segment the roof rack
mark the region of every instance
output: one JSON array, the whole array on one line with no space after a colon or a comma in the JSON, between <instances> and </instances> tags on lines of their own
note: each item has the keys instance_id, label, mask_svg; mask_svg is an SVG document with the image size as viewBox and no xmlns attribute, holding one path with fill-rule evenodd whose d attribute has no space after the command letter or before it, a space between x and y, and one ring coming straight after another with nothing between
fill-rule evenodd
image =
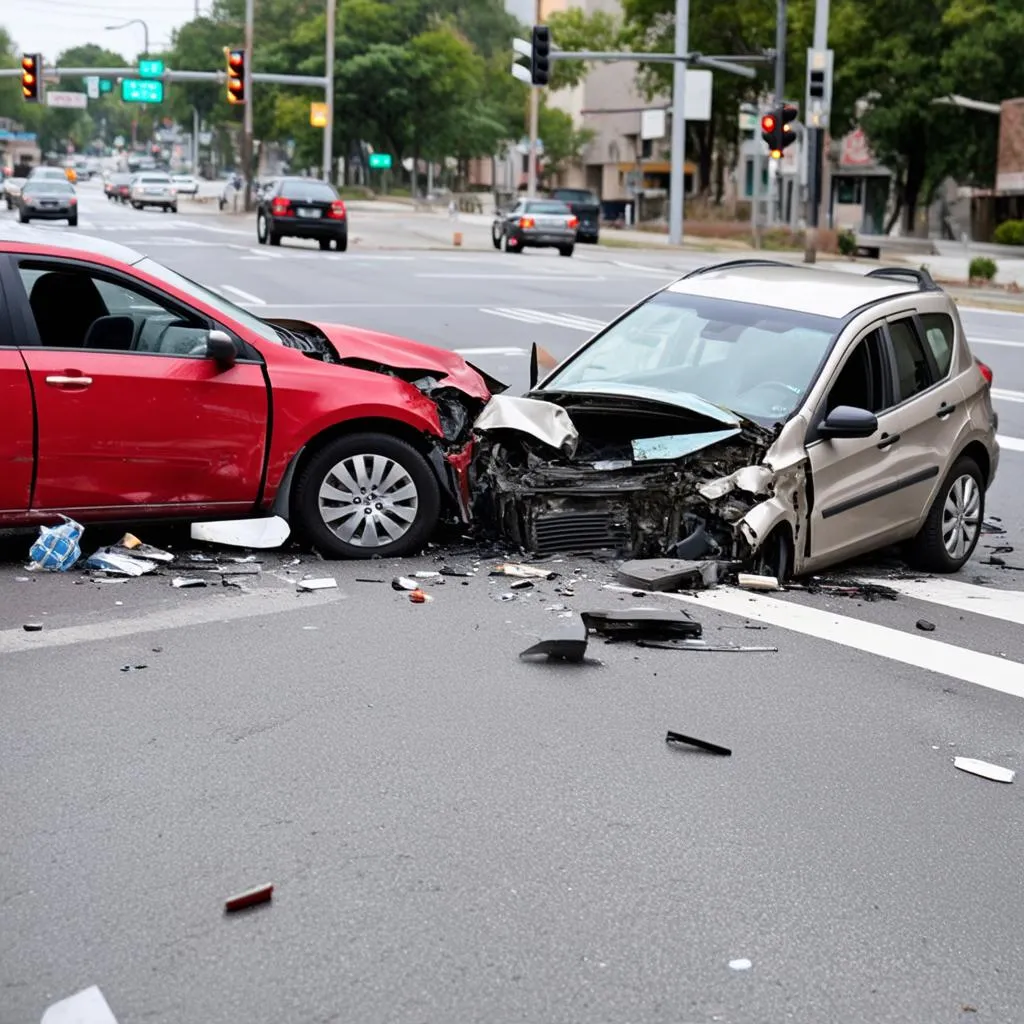
<instances>
[{"instance_id":1,"label":"roof rack","mask_svg":"<svg viewBox=\"0 0 1024 1024\"><path fill-rule=\"evenodd\" d=\"M921 291L939 290L939 287L931 276L926 270L907 267L883 267L871 270L864 276L876 278L907 279L914 281Z\"/></svg>"},{"instance_id":2,"label":"roof rack","mask_svg":"<svg viewBox=\"0 0 1024 1024\"><path fill-rule=\"evenodd\" d=\"M708 265L696 269L683 276L682 281L712 271L730 268L755 267L789 267L793 265L782 260L761 259L737 259Z\"/></svg>"}]
</instances>

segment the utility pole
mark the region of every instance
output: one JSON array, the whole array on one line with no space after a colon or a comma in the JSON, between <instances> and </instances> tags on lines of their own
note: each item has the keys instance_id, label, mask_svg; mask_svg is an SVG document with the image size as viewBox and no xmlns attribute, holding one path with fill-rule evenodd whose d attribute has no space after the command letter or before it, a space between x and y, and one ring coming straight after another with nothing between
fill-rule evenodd
<instances>
[{"instance_id":1,"label":"utility pole","mask_svg":"<svg viewBox=\"0 0 1024 1024\"><path fill-rule=\"evenodd\" d=\"M779 109L785 101L786 77L787 17L787 0L777 0L776 49L774 76L775 106ZM772 202L777 204L777 221L781 223L784 215L783 206L783 180L780 161L776 174L777 198L772 196Z\"/></svg>"},{"instance_id":2,"label":"utility pole","mask_svg":"<svg viewBox=\"0 0 1024 1024\"><path fill-rule=\"evenodd\" d=\"M821 127L805 128L805 137L809 145L808 160L807 209L804 263L816 263L817 235L820 211L823 149L825 129ZM816 0L814 35L814 50L821 53L827 50L829 11L829 0Z\"/></svg>"},{"instance_id":3,"label":"utility pole","mask_svg":"<svg viewBox=\"0 0 1024 1024\"><path fill-rule=\"evenodd\" d=\"M684 220L686 128L685 100L687 64L685 60L689 48L688 37L689 0L676 0L675 27L675 39L673 73L670 180L669 225L669 244L676 246L683 244Z\"/></svg>"},{"instance_id":4,"label":"utility pole","mask_svg":"<svg viewBox=\"0 0 1024 1024\"><path fill-rule=\"evenodd\" d=\"M242 154L245 180L244 207L247 213L251 209L253 172L252 168L253 150L253 115L252 72L254 21L254 0L246 0L245 11L245 37L244 92Z\"/></svg>"},{"instance_id":5,"label":"utility pole","mask_svg":"<svg viewBox=\"0 0 1024 1024\"><path fill-rule=\"evenodd\" d=\"M529 198L535 198L537 185L537 143L539 120L540 93L537 86L531 85L529 99L528 185L527 192ZM542 13L542 0L535 0L535 12L534 25L541 25Z\"/></svg>"},{"instance_id":6,"label":"utility pole","mask_svg":"<svg viewBox=\"0 0 1024 1024\"><path fill-rule=\"evenodd\" d=\"M325 89L325 99L327 107L327 122L324 127L323 146L323 176L325 181L329 183L333 182L333 142L334 120L334 74L336 23L336 0L326 0L327 6L326 16Z\"/></svg>"}]
</instances>

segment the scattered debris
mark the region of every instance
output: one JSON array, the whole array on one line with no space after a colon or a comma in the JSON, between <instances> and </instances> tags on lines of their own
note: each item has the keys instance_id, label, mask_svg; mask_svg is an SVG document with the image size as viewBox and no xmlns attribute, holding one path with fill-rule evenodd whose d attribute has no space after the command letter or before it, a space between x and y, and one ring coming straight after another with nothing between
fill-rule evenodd
<instances>
[{"instance_id":1,"label":"scattered debris","mask_svg":"<svg viewBox=\"0 0 1024 1024\"><path fill-rule=\"evenodd\" d=\"M300 591L313 591L336 588L337 583L335 578L319 578L317 579L307 579L298 581L297 588Z\"/></svg>"},{"instance_id":2,"label":"scattered debris","mask_svg":"<svg viewBox=\"0 0 1024 1024\"><path fill-rule=\"evenodd\" d=\"M359 583L382 584L386 581L380 578L356 578L355 582Z\"/></svg>"},{"instance_id":3,"label":"scattered debris","mask_svg":"<svg viewBox=\"0 0 1024 1024\"><path fill-rule=\"evenodd\" d=\"M427 580L431 580L438 579L442 574L438 571L433 571L421 570L413 573L413 577L416 579Z\"/></svg>"},{"instance_id":4,"label":"scattered debris","mask_svg":"<svg viewBox=\"0 0 1024 1024\"><path fill-rule=\"evenodd\" d=\"M399 591L414 591L419 589L419 584L414 580L407 577L398 576L393 579L391 585L394 590Z\"/></svg>"},{"instance_id":5,"label":"scattered debris","mask_svg":"<svg viewBox=\"0 0 1024 1024\"><path fill-rule=\"evenodd\" d=\"M225 910L230 913L271 901L274 888L273 884L265 884L251 889L230 898L225 903Z\"/></svg>"},{"instance_id":6,"label":"scattered debris","mask_svg":"<svg viewBox=\"0 0 1024 1024\"><path fill-rule=\"evenodd\" d=\"M555 633L541 640L520 654L521 659L544 656L551 660L579 663L584 660L588 642L588 629L581 620L573 620Z\"/></svg>"},{"instance_id":7,"label":"scattered debris","mask_svg":"<svg viewBox=\"0 0 1024 1024\"><path fill-rule=\"evenodd\" d=\"M649 640L640 638L636 644L641 647L670 650L689 650L709 652L766 653L778 653L778 647L767 645L744 645L710 644L702 640Z\"/></svg>"},{"instance_id":8,"label":"scattered debris","mask_svg":"<svg viewBox=\"0 0 1024 1024\"><path fill-rule=\"evenodd\" d=\"M751 960L744 958L740 958L729 961L728 965L730 969L738 971L743 971L751 969L753 965Z\"/></svg>"},{"instance_id":9,"label":"scattered debris","mask_svg":"<svg viewBox=\"0 0 1024 1024\"><path fill-rule=\"evenodd\" d=\"M189 555L189 559L191 562L202 563L211 563L217 560L212 557L201 553L194 553Z\"/></svg>"},{"instance_id":10,"label":"scattered debris","mask_svg":"<svg viewBox=\"0 0 1024 1024\"><path fill-rule=\"evenodd\" d=\"M434 599L428 595L422 590L418 588L409 593L409 598L412 603L425 603Z\"/></svg>"},{"instance_id":11,"label":"scattered debris","mask_svg":"<svg viewBox=\"0 0 1024 1024\"><path fill-rule=\"evenodd\" d=\"M880 600L897 600L900 593L891 587L865 580L841 578L824 579L820 577L813 577L807 585L787 584L789 590L803 590L810 594L821 594L861 599L870 603Z\"/></svg>"},{"instance_id":12,"label":"scattered debris","mask_svg":"<svg viewBox=\"0 0 1024 1024\"><path fill-rule=\"evenodd\" d=\"M39 535L31 547L29 554L31 561L29 568L63 572L71 568L81 556L80 542L84 529L80 524L62 515L63 523L54 527L40 527Z\"/></svg>"},{"instance_id":13,"label":"scattered debris","mask_svg":"<svg viewBox=\"0 0 1024 1024\"><path fill-rule=\"evenodd\" d=\"M43 623L25 623L23 626L23 630L27 632L35 632L43 630Z\"/></svg>"},{"instance_id":14,"label":"scattered debris","mask_svg":"<svg viewBox=\"0 0 1024 1024\"><path fill-rule=\"evenodd\" d=\"M207 580L200 577L175 577L171 582L171 586L175 588L186 588L207 587Z\"/></svg>"},{"instance_id":15,"label":"scattered debris","mask_svg":"<svg viewBox=\"0 0 1024 1024\"><path fill-rule=\"evenodd\" d=\"M528 579L522 579L510 584L510 590L519 590L532 589L534 585L533 581Z\"/></svg>"},{"instance_id":16,"label":"scattered debris","mask_svg":"<svg viewBox=\"0 0 1024 1024\"><path fill-rule=\"evenodd\" d=\"M721 572L720 563L713 561L699 561L664 559L644 559L624 562L618 570L618 576L627 585L641 588L646 591L662 592L713 587L719 582Z\"/></svg>"},{"instance_id":17,"label":"scattered debris","mask_svg":"<svg viewBox=\"0 0 1024 1024\"><path fill-rule=\"evenodd\" d=\"M507 563L499 565L492 569L490 575L495 576L501 575L522 578L552 580L556 578L558 574L552 571L528 565Z\"/></svg>"},{"instance_id":18,"label":"scattered debris","mask_svg":"<svg viewBox=\"0 0 1024 1024\"><path fill-rule=\"evenodd\" d=\"M248 563L237 563L228 565L222 565L211 571L219 572L223 576L254 576L262 574L262 568L260 564Z\"/></svg>"},{"instance_id":19,"label":"scattered debris","mask_svg":"<svg viewBox=\"0 0 1024 1024\"><path fill-rule=\"evenodd\" d=\"M1014 548L1012 545L1004 544L998 544L994 545L985 545L985 547L990 550L993 555L1006 554L1014 552Z\"/></svg>"},{"instance_id":20,"label":"scattered debris","mask_svg":"<svg viewBox=\"0 0 1024 1024\"><path fill-rule=\"evenodd\" d=\"M42 1016L41 1024L119 1024L98 986L92 986L49 1006Z\"/></svg>"},{"instance_id":21,"label":"scattered debris","mask_svg":"<svg viewBox=\"0 0 1024 1024\"><path fill-rule=\"evenodd\" d=\"M916 628L921 631L926 632L931 632L935 631L935 624L927 620L921 619L916 622Z\"/></svg>"},{"instance_id":22,"label":"scattered debris","mask_svg":"<svg viewBox=\"0 0 1024 1024\"><path fill-rule=\"evenodd\" d=\"M126 533L119 542L109 550L127 553L137 558L142 558L152 561L168 563L173 562L175 556L171 553L144 543L132 534Z\"/></svg>"},{"instance_id":23,"label":"scattered debris","mask_svg":"<svg viewBox=\"0 0 1024 1024\"><path fill-rule=\"evenodd\" d=\"M981 564L990 565L1000 567L1005 566L1006 564L1005 560L993 554L987 559L981 561Z\"/></svg>"},{"instance_id":24,"label":"scattered debris","mask_svg":"<svg viewBox=\"0 0 1024 1024\"><path fill-rule=\"evenodd\" d=\"M233 576L225 576L220 578L223 587L235 588L247 593L251 591L244 584L241 578Z\"/></svg>"},{"instance_id":25,"label":"scattered debris","mask_svg":"<svg viewBox=\"0 0 1024 1024\"><path fill-rule=\"evenodd\" d=\"M475 575L475 571L452 566L445 565L440 568L441 576L459 577L468 578Z\"/></svg>"},{"instance_id":26,"label":"scattered debris","mask_svg":"<svg viewBox=\"0 0 1024 1024\"><path fill-rule=\"evenodd\" d=\"M145 664L139 664L135 665L126 665L121 668L120 672L126 673L143 670L149 667Z\"/></svg>"},{"instance_id":27,"label":"scattered debris","mask_svg":"<svg viewBox=\"0 0 1024 1024\"><path fill-rule=\"evenodd\" d=\"M1001 518L992 516L982 522L982 532L986 534L1005 534L1007 531L1001 525Z\"/></svg>"},{"instance_id":28,"label":"scattered debris","mask_svg":"<svg viewBox=\"0 0 1024 1024\"><path fill-rule=\"evenodd\" d=\"M731 749L698 739L692 737L688 737L672 731L668 731L666 737L666 743L673 744L683 744L693 746L706 751L712 753L722 756L731 756L732 752Z\"/></svg>"},{"instance_id":29,"label":"scattered debris","mask_svg":"<svg viewBox=\"0 0 1024 1024\"><path fill-rule=\"evenodd\" d=\"M1016 771L972 758L956 757L953 760L954 767L962 771L969 773L994 781L1004 783L1013 783Z\"/></svg>"},{"instance_id":30,"label":"scattered debris","mask_svg":"<svg viewBox=\"0 0 1024 1024\"><path fill-rule=\"evenodd\" d=\"M587 629L613 640L666 639L699 639L702 635L701 624L691 619L682 610L674 614L665 610L648 608L635 608L619 610L582 612L581 617Z\"/></svg>"},{"instance_id":31,"label":"scattered debris","mask_svg":"<svg viewBox=\"0 0 1024 1024\"><path fill-rule=\"evenodd\" d=\"M235 547L266 549L278 548L286 542L290 534L290 527L283 518L275 516L270 518L232 520L215 522L196 523L191 526L191 538L195 540Z\"/></svg>"},{"instance_id":32,"label":"scattered debris","mask_svg":"<svg viewBox=\"0 0 1024 1024\"><path fill-rule=\"evenodd\" d=\"M762 591L772 591L780 589L778 579L773 576L769 576L743 573L739 573L737 580L739 587L743 589Z\"/></svg>"},{"instance_id":33,"label":"scattered debris","mask_svg":"<svg viewBox=\"0 0 1024 1024\"><path fill-rule=\"evenodd\" d=\"M158 563L121 553L112 548L101 548L86 560L85 565L89 568L97 571L116 574L128 577L136 577L155 571Z\"/></svg>"}]
</instances>

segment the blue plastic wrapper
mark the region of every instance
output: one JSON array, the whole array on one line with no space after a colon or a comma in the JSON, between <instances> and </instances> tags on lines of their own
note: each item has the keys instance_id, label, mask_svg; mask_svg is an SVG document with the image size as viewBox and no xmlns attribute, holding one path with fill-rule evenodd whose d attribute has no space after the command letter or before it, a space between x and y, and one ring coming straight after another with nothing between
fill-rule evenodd
<instances>
[{"instance_id":1,"label":"blue plastic wrapper","mask_svg":"<svg viewBox=\"0 0 1024 1024\"><path fill-rule=\"evenodd\" d=\"M41 527L38 538L29 551L33 567L62 572L71 568L81 556L80 540L84 530L80 524L63 516L64 522L56 527Z\"/></svg>"}]
</instances>

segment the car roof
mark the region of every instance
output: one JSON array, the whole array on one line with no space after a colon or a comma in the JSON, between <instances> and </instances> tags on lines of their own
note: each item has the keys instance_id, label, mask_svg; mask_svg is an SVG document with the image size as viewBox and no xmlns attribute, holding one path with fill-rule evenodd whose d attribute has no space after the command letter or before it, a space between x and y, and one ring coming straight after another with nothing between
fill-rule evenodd
<instances>
[{"instance_id":1,"label":"car roof","mask_svg":"<svg viewBox=\"0 0 1024 1024\"><path fill-rule=\"evenodd\" d=\"M15 243L31 246L33 256L56 255L69 252L87 256L100 256L107 259L133 265L144 259L144 255L128 247L102 239L67 231L46 232L46 243L39 241L39 232L12 221L2 221L0 225L0 250L8 249L7 243Z\"/></svg>"},{"instance_id":2,"label":"car roof","mask_svg":"<svg viewBox=\"0 0 1024 1024\"><path fill-rule=\"evenodd\" d=\"M899 295L920 292L919 285L905 280L886 279L817 267L753 262L749 264L725 264L696 272L673 283L666 290L672 293L723 299L790 310L807 314L844 319L859 308Z\"/></svg>"}]
</instances>

